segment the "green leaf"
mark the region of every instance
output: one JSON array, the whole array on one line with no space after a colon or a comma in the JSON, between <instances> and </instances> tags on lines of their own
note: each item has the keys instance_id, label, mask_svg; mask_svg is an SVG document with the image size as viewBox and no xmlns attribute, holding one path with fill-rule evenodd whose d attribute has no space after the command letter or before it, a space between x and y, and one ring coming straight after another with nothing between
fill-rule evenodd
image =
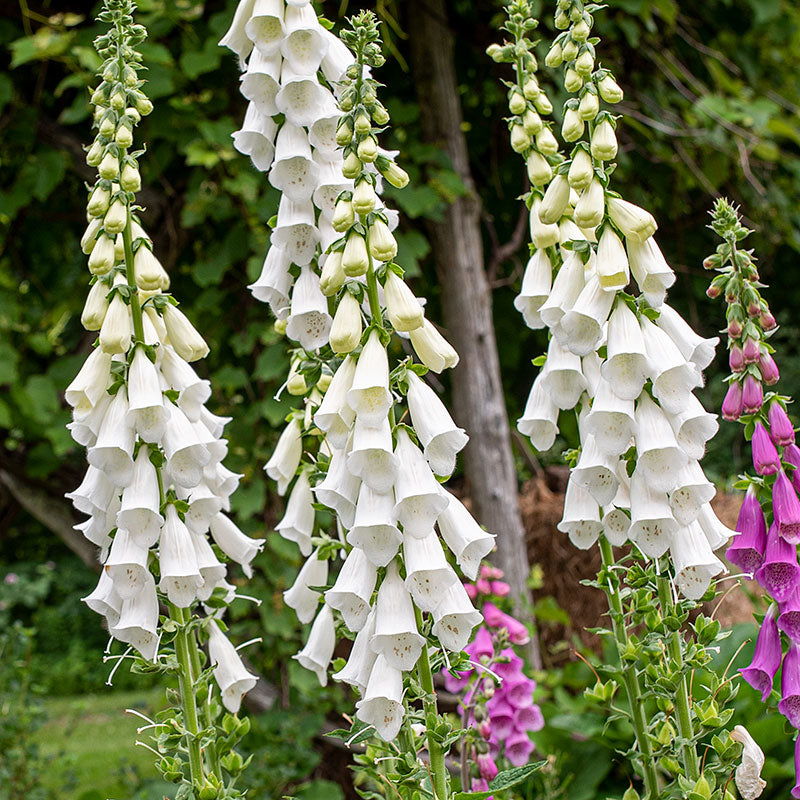
<instances>
[{"instance_id":1,"label":"green leaf","mask_svg":"<svg viewBox=\"0 0 800 800\"><path fill-rule=\"evenodd\" d=\"M538 762L534 762L521 767L503 771L499 773L489 785L489 791L467 792L458 792L454 794L453 800L484 800L489 797L495 792L510 788L517 785L525 780L534 772L542 768L547 762L543 760Z\"/></svg>"},{"instance_id":2,"label":"green leaf","mask_svg":"<svg viewBox=\"0 0 800 800\"><path fill-rule=\"evenodd\" d=\"M47 59L62 55L67 51L75 36L75 32L60 32L48 27L42 27L33 35L16 40L9 45L12 53L11 67L15 68L31 61Z\"/></svg>"}]
</instances>

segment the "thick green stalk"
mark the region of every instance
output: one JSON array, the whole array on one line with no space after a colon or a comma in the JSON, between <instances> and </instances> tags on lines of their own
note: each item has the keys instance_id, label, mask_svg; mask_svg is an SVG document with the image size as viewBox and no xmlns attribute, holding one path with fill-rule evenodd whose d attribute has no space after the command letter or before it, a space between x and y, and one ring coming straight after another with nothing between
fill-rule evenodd
<instances>
[{"instance_id":1,"label":"thick green stalk","mask_svg":"<svg viewBox=\"0 0 800 800\"><path fill-rule=\"evenodd\" d=\"M440 743L436 741L429 726L429 720L438 718L438 711L431 667L426 642L417 665L418 678L421 685L426 694L423 703L426 720L427 739L434 794L436 800L447 800L447 771L445 763L445 753ZM415 613L418 630L422 630L422 615L419 609L415 607Z\"/></svg>"},{"instance_id":2,"label":"thick green stalk","mask_svg":"<svg viewBox=\"0 0 800 800\"><path fill-rule=\"evenodd\" d=\"M700 776L699 759L694 742L694 732L691 715L688 687L685 673L681 674L675 697L676 715L679 733L684 742L681 748L681 758L684 768L686 777L694 783ZM662 616L671 615L675 609L669 579L660 575L657 579L659 600L662 608ZM682 670L683 666L682 650L679 631L674 631L669 636L667 642L669 656L678 670Z\"/></svg>"},{"instance_id":3,"label":"thick green stalk","mask_svg":"<svg viewBox=\"0 0 800 800\"><path fill-rule=\"evenodd\" d=\"M649 738L639 679L634 666L626 666L623 659L629 641L625 625L622 604L618 589L605 585L604 590L607 596L611 615L612 627L619 656L623 680L631 713L630 717L641 759L647 799L654 800L658 797L658 777ZM598 541L604 570L610 575L615 563L612 547L603 534Z\"/></svg>"}]
</instances>

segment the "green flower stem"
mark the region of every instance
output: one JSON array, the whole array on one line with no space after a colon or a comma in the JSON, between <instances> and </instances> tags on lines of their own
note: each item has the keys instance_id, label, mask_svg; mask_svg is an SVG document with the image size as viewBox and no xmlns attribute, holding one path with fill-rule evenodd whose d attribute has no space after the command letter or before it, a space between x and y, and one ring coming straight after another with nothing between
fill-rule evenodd
<instances>
[{"instance_id":1,"label":"green flower stem","mask_svg":"<svg viewBox=\"0 0 800 800\"><path fill-rule=\"evenodd\" d=\"M640 684L635 666L626 666L623 660L629 641L625 625L623 609L618 587L603 586L608 599L613 631L620 660L621 671L630 709L630 717L640 755L647 799L655 800L658 796L658 778L648 731ZM604 571L611 576L615 562L612 546L602 533L599 539L599 545Z\"/></svg>"},{"instance_id":2,"label":"green flower stem","mask_svg":"<svg viewBox=\"0 0 800 800\"><path fill-rule=\"evenodd\" d=\"M421 685L426 694L423 703L426 721L427 739L434 796L438 800L447 800L447 773L444 750L441 745L434 737L430 727L431 723L439 717L431 667L426 640L417 665L418 678ZM414 606L417 628L422 630L422 615L419 609Z\"/></svg>"},{"instance_id":3,"label":"green flower stem","mask_svg":"<svg viewBox=\"0 0 800 800\"><path fill-rule=\"evenodd\" d=\"M131 218L130 206L128 206L126 224L122 233L124 249L124 256L127 282L130 289L130 307L136 344L145 342L143 327L142 310L138 294L138 288L135 280L134 263L134 256L132 247Z\"/></svg>"},{"instance_id":4,"label":"green flower stem","mask_svg":"<svg viewBox=\"0 0 800 800\"><path fill-rule=\"evenodd\" d=\"M699 759L694 742L694 730L691 716L689 695L686 675L682 673L679 680L675 698L675 705L678 730L683 742L681 749L681 758L684 768L686 777L692 782L696 782L700 775ZM675 610L670 584L668 577L660 575L657 579L659 600L662 608L662 616L671 615ZM667 644L669 656L677 669L683 671L683 658L679 631L673 631L668 638Z\"/></svg>"},{"instance_id":5,"label":"green flower stem","mask_svg":"<svg viewBox=\"0 0 800 800\"><path fill-rule=\"evenodd\" d=\"M175 639L175 650L179 666L178 675L184 726L187 732L187 746L192 784L196 788L202 788L204 781L204 773L201 748L198 734L200 730L192 666L192 649L198 648L193 631L186 630L191 617L189 609L182 609L169 602L170 618L177 624L178 628Z\"/></svg>"}]
</instances>

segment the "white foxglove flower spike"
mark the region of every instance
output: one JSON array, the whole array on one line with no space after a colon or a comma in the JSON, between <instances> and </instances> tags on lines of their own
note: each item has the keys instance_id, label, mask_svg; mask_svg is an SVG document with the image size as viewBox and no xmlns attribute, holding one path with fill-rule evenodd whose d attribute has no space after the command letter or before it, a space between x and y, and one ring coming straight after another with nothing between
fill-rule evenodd
<instances>
[{"instance_id":1,"label":"white foxglove flower spike","mask_svg":"<svg viewBox=\"0 0 800 800\"><path fill-rule=\"evenodd\" d=\"M248 672L232 643L228 639L213 619L207 627L209 638L208 646L209 650L209 657L213 667L214 676L220 688L223 704L228 711L235 714L239 711L243 695L255 687L257 681L257 677Z\"/></svg>"},{"instance_id":2,"label":"white foxglove flower spike","mask_svg":"<svg viewBox=\"0 0 800 800\"><path fill-rule=\"evenodd\" d=\"M354 547L363 549L370 561L378 567L384 567L396 556L403 537L395 524L394 509L394 493L390 490L385 493L378 493L366 483L362 483L359 492L353 524L346 537L348 543Z\"/></svg>"},{"instance_id":3,"label":"white foxglove flower spike","mask_svg":"<svg viewBox=\"0 0 800 800\"><path fill-rule=\"evenodd\" d=\"M314 621L305 647L298 653L294 657L303 667L315 673L321 686L326 686L328 678L327 669L332 658L335 645L335 626L332 611L329 605L323 603Z\"/></svg>"}]
</instances>

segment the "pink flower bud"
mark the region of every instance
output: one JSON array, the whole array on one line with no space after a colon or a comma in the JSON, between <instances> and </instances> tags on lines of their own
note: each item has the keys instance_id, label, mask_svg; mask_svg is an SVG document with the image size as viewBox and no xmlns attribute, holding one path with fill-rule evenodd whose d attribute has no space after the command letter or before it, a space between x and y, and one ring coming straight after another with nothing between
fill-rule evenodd
<instances>
[{"instance_id":1,"label":"pink flower bud","mask_svg":"<svg viewBox=\"0 0 800 800\"><path fill-rule=\"evenodd\" d=\"M768 309L763 311L760 317L759 321L761 325L762 329L766 331L771 330L776 327L776 321L774 317Z\"/></svg>"},{"instance_id":2,"label":"pink flower bud","mask_svg":"<svg viewBox=\"0 0 800 800\"><path fill-rule=\"evenodd\" d=\"M743 399L742 384L738 381L732 381L730 384L722 405L722 414L724 419L728 421L734 421L738 420L742 413L743 407Z\"/></svg>"},{"instance_id":3,"label":"pink flower bud","mask_svg":"<svg viewBox=\"0 0 800 800\"><path fill-rule=\"evenodd\" d=\"M752 364L758 362L760 355L759 343L754 338L749 337L744 341L743 352L743 356L745 364Z\"/></svg>"},{"instance_id":4,"label":"pink flower bud","mask_svg":"<svg viewBox=\"0 0 800 800\"><path fill-rule=\"evenodd\" d=\"M770 353L764 351L760 355L758 364L764 381L767 385L773 385L779 380L780 374L776 363Z\"/></svg>"},{"instance_id":5,"label":"pink flower bud","mask_svg":"<svg viewBox=\"0 0 800 800\"><path fill-rule=\"evenodd\" d=\"M728 325L727 331L729 336L732 338L738 338L742 335L743 329L742 323L736 319L731 319Z\"/></svg>"},{"instance_id":6,"label":"pink flower bud","mask_svg":"<svg viewBox=\"0 0 800 800\"><path fill-rule=\"evenodd\" d=\"M503 597L508 595L511 590L509 584L503 581L495 580L491 582L491 593L498 597Z\"/></svg>"},{"instance_id":7,"label":"pink flower bud","mask_svg":"<svg viewBox=\"0 0 800 800\"><path fill-rule=\"evenodd\" d=\"M743 406L744 412L749 414L758 412L761 408L763 404L763 389L760 381L751 375L746 376L743 389Z\"/></svg>"},{"instance_id":8,"label":"pink flower bud","mask_svg":"<svg viewBox=\"0 0 800 800\"><path fill-rule=\"evenodd\" d=\"M731 371L735 373L743 372L745 364L742 348L737 344L733 344L730 349L729 354L729 366Z\"/></svg>"}]
</instances>

